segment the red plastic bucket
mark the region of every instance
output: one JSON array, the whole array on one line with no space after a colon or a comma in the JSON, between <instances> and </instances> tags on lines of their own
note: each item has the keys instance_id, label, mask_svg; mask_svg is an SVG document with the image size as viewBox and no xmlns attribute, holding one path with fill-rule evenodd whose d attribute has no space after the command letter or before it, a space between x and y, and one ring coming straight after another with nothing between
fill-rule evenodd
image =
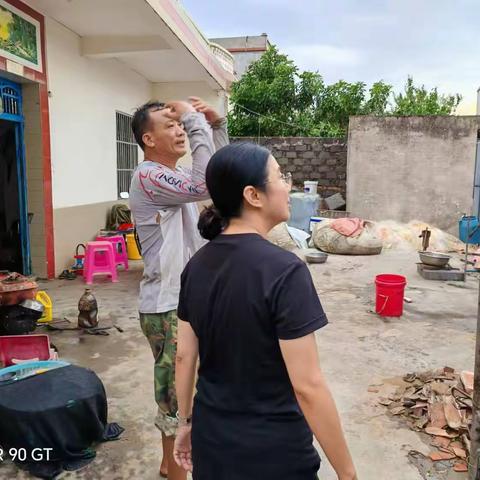
<instances>
[{"instance_id":1,"label":"red plastic bucket","mask_svg":"<svg viewBox=\"0 0 480 480\"><path fill-rule=\"evenodd\" d=\"M406 279L404 276L391 274L383 274L376 276L375 282L376 286L376 313L382 316L391 317L398 317L403 314L404 292L406 284Z\"/></svg>"}]
</instances>

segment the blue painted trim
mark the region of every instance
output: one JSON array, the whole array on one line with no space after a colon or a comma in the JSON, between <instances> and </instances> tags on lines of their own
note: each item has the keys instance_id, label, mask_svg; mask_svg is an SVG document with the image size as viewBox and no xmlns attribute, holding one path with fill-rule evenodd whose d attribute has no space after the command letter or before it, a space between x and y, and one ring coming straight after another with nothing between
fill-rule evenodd
<instances>
[{"instance_id":1,"label":"blue painted trim","mask_svg":"<svg viewBox=\"0 0 480 480\"><path fill-rule=\"evenodd\" d=\"M23 123L17 123L15 131L17 159L17 171L19 200L20 222L20 235L23 272L26 276L31 274L31 263L30 240L28 218L28 200L27 195L26 172L24 137L24 127Z\"/></svg>"},{"instance_id":2,"label":"blue painted trim","mask_svg":"<svg viewBox=\"0 0 480 480\"><path fill-rule=\"evenodd\" d=\"M0 94L2 98L3 104L3 108L4 112L0 114L1 119L23 123L24 119L23 114L23 109L22 92L21 85L2 78L0 78ZM12 104L16 103L16 113L5 111L9 109L8 102L11 98ZM10 93L5 90L12 89L15 93Z\"/></svg>"}]
</instances>

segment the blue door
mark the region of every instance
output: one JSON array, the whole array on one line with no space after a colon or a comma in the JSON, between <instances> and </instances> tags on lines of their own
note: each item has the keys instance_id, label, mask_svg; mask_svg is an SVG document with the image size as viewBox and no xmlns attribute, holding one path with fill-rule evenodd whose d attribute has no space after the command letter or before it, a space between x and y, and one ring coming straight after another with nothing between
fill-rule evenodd
<instances>
[{"instance_id":1,"label":"blue door","mask_svg":"<svg viewBox=\"0 0 480 480\"><path fill-rule=\"evenodd\" d=\"M22 111L22 90L19 84L0 78L0 218L0 270L20 271L25 274L31 274L28 212L24 137L24 119Z\"/></svg>"}]
</instances>

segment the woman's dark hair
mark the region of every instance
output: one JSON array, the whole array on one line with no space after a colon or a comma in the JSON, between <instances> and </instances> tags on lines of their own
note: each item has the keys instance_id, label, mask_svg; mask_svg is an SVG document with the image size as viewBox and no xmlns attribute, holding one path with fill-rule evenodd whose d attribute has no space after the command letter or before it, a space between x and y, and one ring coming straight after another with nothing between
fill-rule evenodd
<instances>
[{"instance_id":1,"label":"woman's dark hair","mask_svg":"<svg viewBox=\"0 0 480 480\"><path fill-rule=\"evenodd\" d=\"M271 154L269 150L253 143L243 142L225 146L216 152L212 157L206 169L206 184L214 205L207 208L201 213L198 226L201 235L206 239L211 240L221 233L228 224L230 219L241 215L243 203L243 192L246 186L251 186L263 190L267 181L267 163Z\"/></svg>"}]
</instances>

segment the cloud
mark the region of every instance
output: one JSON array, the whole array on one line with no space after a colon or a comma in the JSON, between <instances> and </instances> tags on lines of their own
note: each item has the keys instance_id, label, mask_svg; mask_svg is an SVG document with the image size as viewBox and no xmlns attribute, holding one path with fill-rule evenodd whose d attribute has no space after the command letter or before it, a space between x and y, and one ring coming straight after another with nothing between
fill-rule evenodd
<instances>
[{"instance_id":1,"label":"cloud","mask_svg":"<svg viewBox=\"0 0 480 480\"><path fill-rule=\"evenodd\" d=\"M317 70L321 71L326 67L351 67L359 65L363 62L363 56L359 51L346 47L340 47L331 45L319 44L311 44L309 45L292 45L282 49L296 64L301 70Z\"/></svg>"},{"instance_id":2,"label":"cloud","mask_svg":"<svg viewBox=\"0 0 480 480\"><path fill-rule=\"evenodd\" d=\"M270 39L282 53L287 53L301 70L319 71L326 83L333 83L341 79L352 82L363 81L368 85L381 79L393 85L397 92L403 88L408 75L413 75L416 84L425 84L427 88L438 87L440 93L461 93L464 97L461 107L463 111L473 112L477 89L480 85L480 63L478 59L478 30L480 14L477 0L401 0L363 0L339 0L331 2L312 0L293 1L289 0L210 0L203 2L196 0L182 0L187 10L205 33L213 37L268 33Z\"/></svg>"},{"instance_id":3,"label":"cloud","mask_svg":"<svg viewBox=\"0 0 480 480\"><path fill-rule=\"evenodd\" d=\"M351 22L359 24L364 24L364 26L370 26L379 25L384 26L391 25L395 20L391 15L377 14L360 14L351 16Z\"/></svg>"}]
</instances>

